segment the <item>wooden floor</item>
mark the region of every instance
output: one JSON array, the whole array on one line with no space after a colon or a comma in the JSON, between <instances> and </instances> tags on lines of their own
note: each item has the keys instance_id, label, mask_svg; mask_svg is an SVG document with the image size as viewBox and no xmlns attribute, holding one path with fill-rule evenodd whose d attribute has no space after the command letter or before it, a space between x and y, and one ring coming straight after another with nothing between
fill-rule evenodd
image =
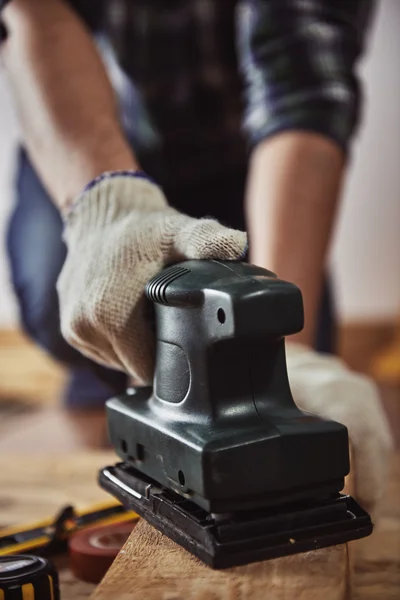
<instances>
[{"instance_id":1,"label":"wooden floor","mask_svg":"<svg viewBox=\"0 0 400 600\"><path fill-rule=\"evenodd\" d=\"M0 343L0 527L8 524L28 521L53 514L68 502L82 506L105 497L96 484L96 474L99 467L114 460L114 454L107 446L104 415L100 413L77 413L72 415L63 411L59 400L65 373L35 348L10 334L9 343ZM349 600L392 600L400 598L400 407L399 389L387 387L383 394L385 407L389 415L397 441L397 452L392 456L391 477L385 496L382 518L371 537L349 545L351 560L351 575L349 585ZM71 574L65 559L58 563L62 585L62 600L82 600L90 596L94 586L76 581ZM297 597L288 595L286 600L301 600ZM310 600L305 594L301 599Z\"/></svg>"}]
</instances>

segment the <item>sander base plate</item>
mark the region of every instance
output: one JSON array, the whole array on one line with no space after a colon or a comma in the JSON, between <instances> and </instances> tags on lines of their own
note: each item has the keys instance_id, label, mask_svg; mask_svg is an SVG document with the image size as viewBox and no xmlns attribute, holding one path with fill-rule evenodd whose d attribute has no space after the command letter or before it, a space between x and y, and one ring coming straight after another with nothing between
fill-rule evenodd
<instances>
[{"instance_id":1,"label":"sander base plate","mask_svg":"<svg viewBox=\"0 0 400 600\"><path fill-rule=\"evenodd\" d=\"M371 535L373 527L370 517L351 496L336 493L326 497L271 507L237 512L227 515L212 515L188 499L160 485L127 463L120 463L104 468L99 472L99 482L101 486L119 500L128 509L133 510L164 534L214 569L226 568L308 551L343 543Z\"/></svg>"}]
</instances>

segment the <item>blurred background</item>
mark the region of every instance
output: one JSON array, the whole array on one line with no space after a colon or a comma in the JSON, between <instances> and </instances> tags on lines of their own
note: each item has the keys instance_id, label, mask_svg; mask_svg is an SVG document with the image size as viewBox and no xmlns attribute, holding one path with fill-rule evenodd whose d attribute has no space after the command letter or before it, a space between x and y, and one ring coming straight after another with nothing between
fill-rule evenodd
<instances>
[{"instance_id":1,"label":"blurred background","mask_svg":"<svg viewBox=\"0 0 400 600\"><path fill-rule=\"evenodd\" d=\"M330 258L333 273L337 308L340 324L340 353L353 368L369 373L394 390L391 397L398 399L400 386L400 116L400 72L398 61L400 54L400 0L380 0L368 48L360 69L365 88L365 105L363 123L354 145L350 168ZM26 403L46 403L55 405L64 374L62 369L29 343L19 331L19 316L10 283L5 247L6 226L13 203L13 185L15 152L19 137L17 122L4 74L0 69L0 366L0 397L12 412ZM390 409L399 414L400 401L392 400ZM12 434L7 427L7 436ZM3 441L6 435L3 427Z\"/></svg>"},{"instance_id":2,"label":"blurred background","mask_svg":"<svg viewBox=\"0 0 400 600\"><path fill-rule=\"evenodd\" d=\"M378 382L396 441L396 447L392 457L388 489L384 491L383 518L373 536L358 543L354 572L362 584L355 600L399 598L400 580L400 358L400 7L400 0L379 0L367 50L359 69L365 92L365 104L362 124L353 148L348 175L330 257L339 326L339 353L351 368L368 374ZM13 207L15 158L19 137L17 120L4 73L0 68L0 529L9 524L28 522L55 514L66 504L83 505L108 498L96 484L97 469L116 460L108 446L103 410L65 411L61 401L61 394L66 375L62 367L47 356L21 332L17 306L11 286L5 246L8 220ZM63 584L63 597L78 600L89 597L91 588L80 589L67 569L59 576ZM380 587L387 584L387 591Z\"/></svg>"}]
</instances>

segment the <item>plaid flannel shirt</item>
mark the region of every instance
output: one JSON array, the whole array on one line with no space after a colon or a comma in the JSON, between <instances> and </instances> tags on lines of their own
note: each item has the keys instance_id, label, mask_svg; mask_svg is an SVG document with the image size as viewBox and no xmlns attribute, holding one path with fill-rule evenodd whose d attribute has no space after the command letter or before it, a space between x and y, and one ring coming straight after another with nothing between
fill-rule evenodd
<instances>
[{"instance_id":1,"label":"plaid flannel shirt","mask_svg":"<svg viewBox=\"0 0 400 600\"><path fill-rule=\"evenodd\" d=\"M239 168L246 162L248 149L264 139L284 130L297 129L317 132L333 140L346 150L359 120L360 110L360 87L356 73L357 60L362 52L373 0L68 0L98 37L99 44L120 99L123 124L138 153L159 153L171 179L191 180Z\"/></svg>"}]
</instances>

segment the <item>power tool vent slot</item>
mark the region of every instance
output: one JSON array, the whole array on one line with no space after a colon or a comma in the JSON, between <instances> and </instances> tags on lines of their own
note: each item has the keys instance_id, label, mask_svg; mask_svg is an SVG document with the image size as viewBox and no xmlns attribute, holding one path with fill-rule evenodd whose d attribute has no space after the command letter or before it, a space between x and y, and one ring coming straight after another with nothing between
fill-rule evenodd
<instances>
[{"instance_id":1,"label":"power tool vent slot","mask_svg":"<svg viewBox=\"0 0 400 600\"><path fill-rule=\"evenodd\" d=\"M146 295L151 301L162 304L168 304L166 297L166 292L168 287L172 282L185 275L191 272L190 270L179 266L171 267L171 268L152 279L146 286Z\"/></svg>"}]
</instances>

